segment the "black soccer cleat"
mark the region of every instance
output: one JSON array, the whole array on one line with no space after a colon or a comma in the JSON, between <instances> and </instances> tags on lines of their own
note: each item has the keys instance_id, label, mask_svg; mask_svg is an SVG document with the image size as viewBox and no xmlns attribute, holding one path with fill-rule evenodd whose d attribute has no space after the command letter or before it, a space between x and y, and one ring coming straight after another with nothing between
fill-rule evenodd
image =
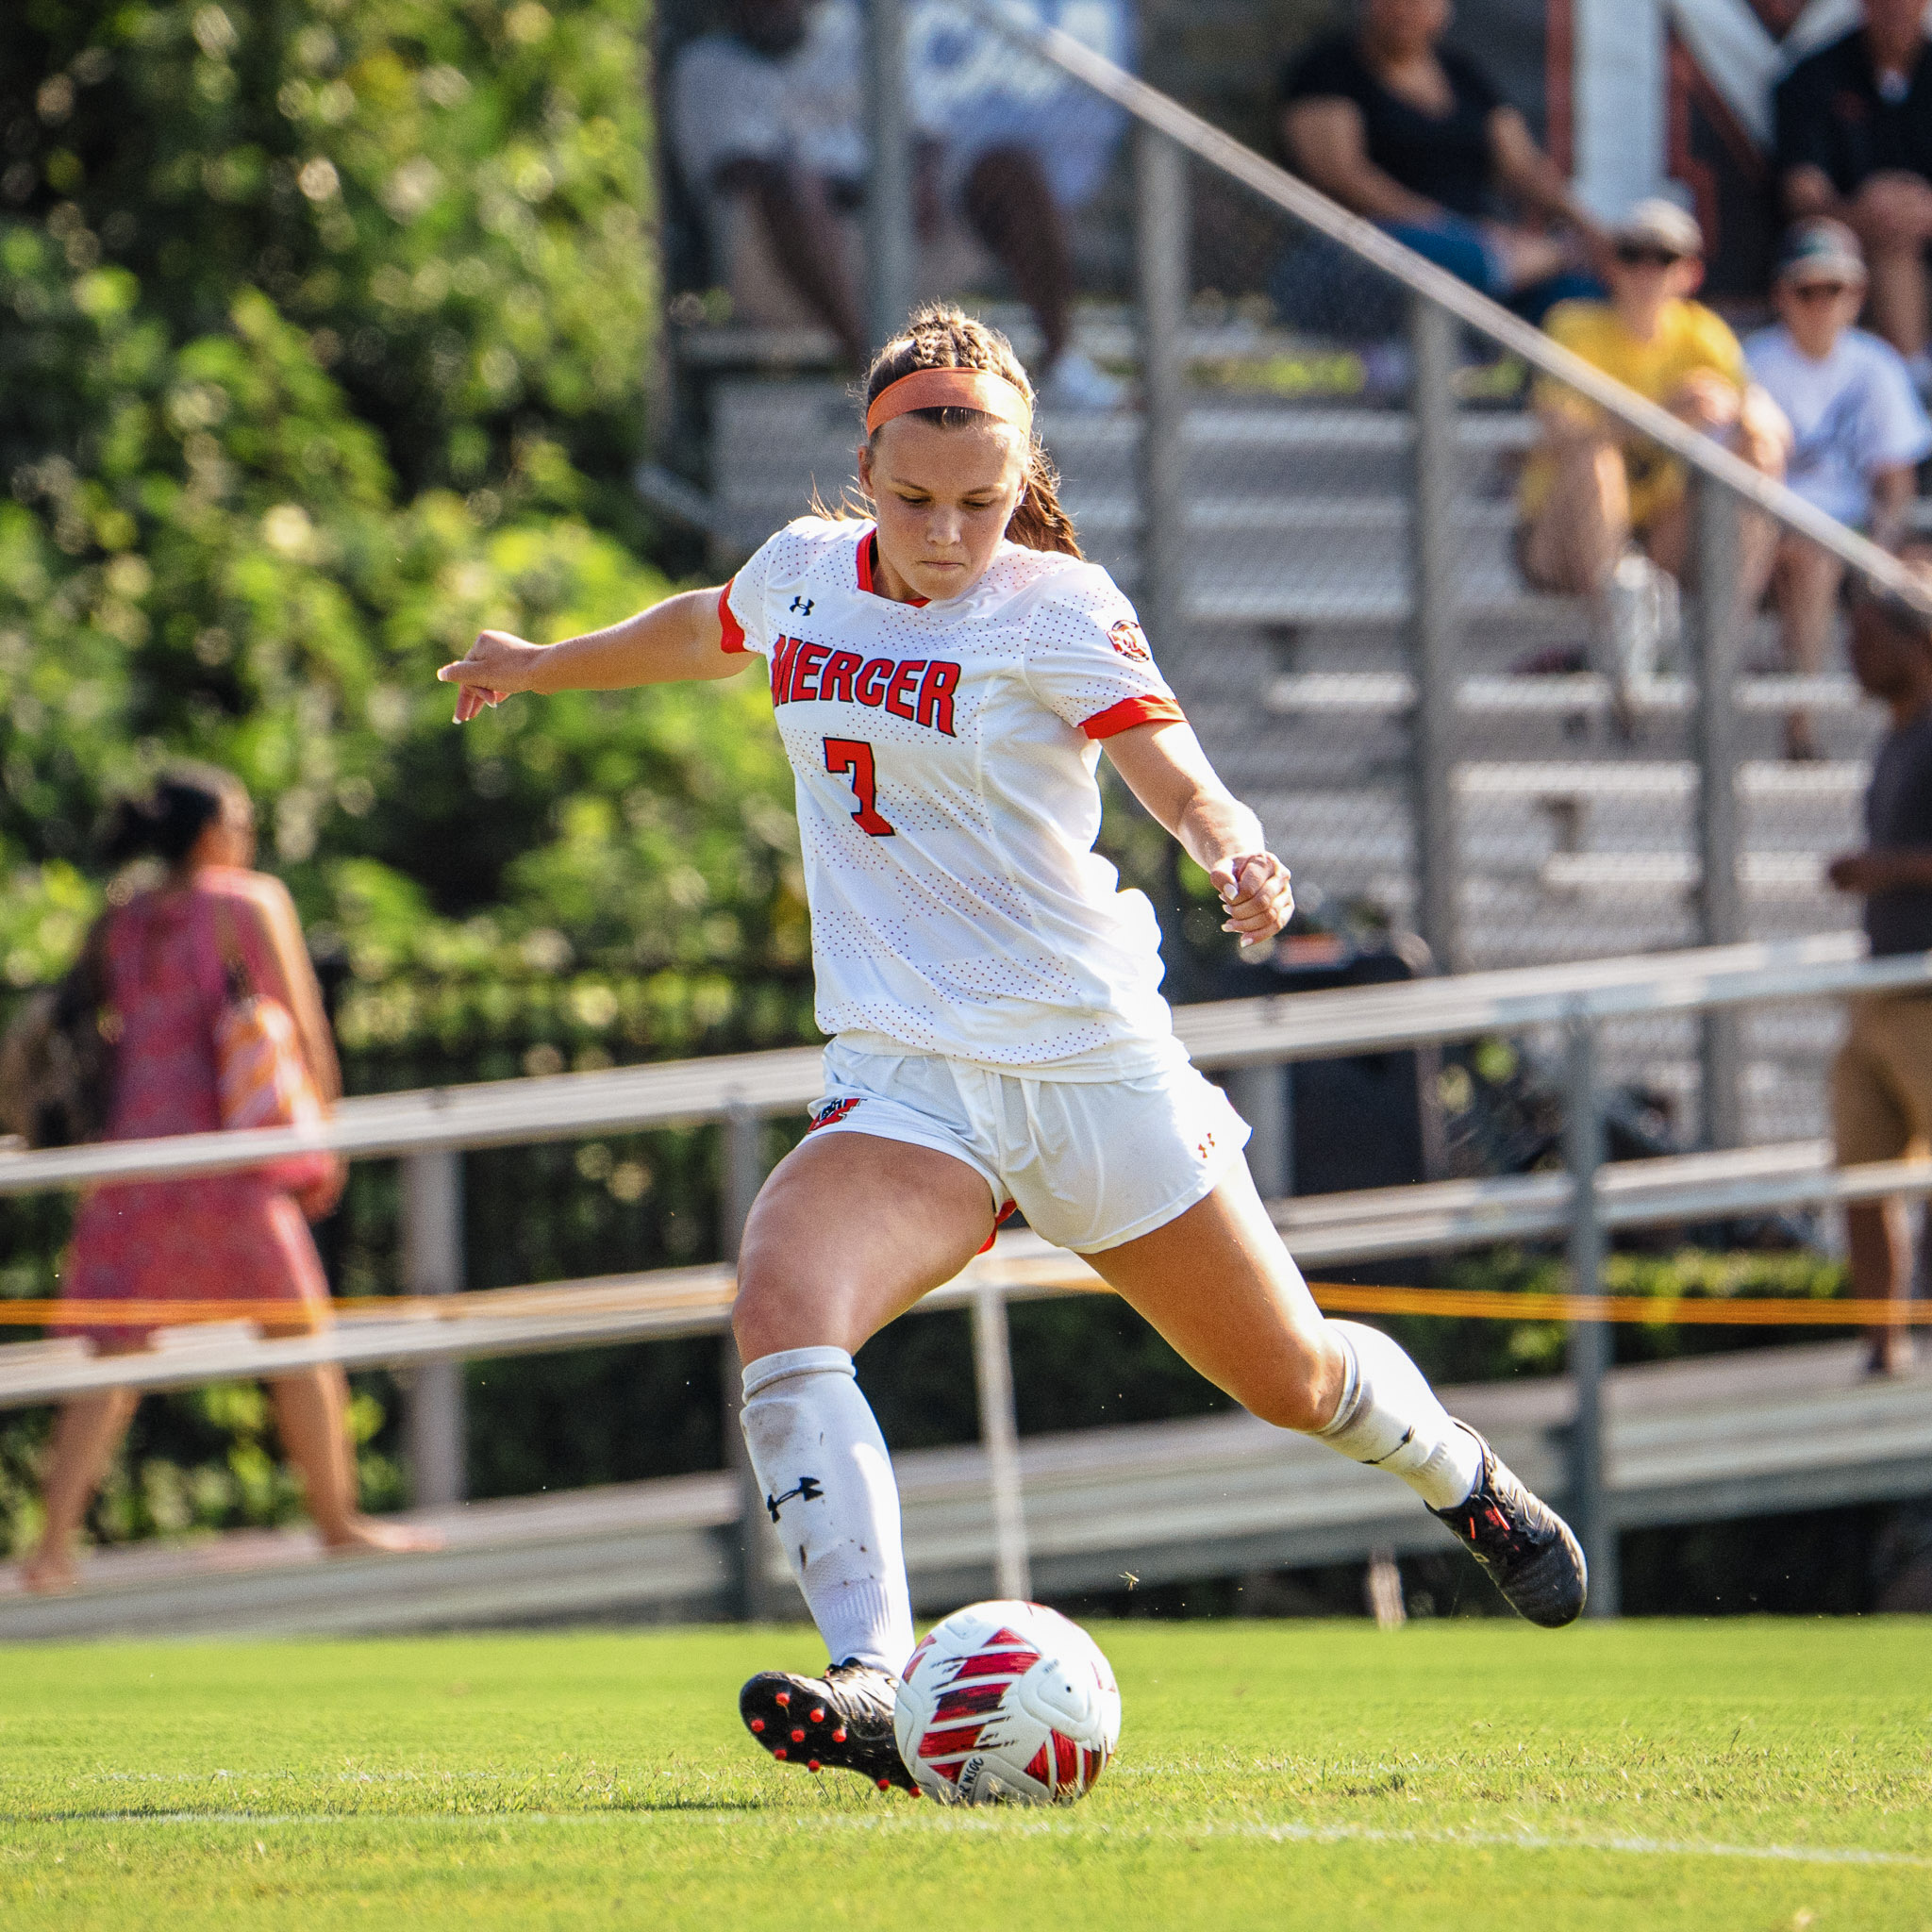
<instances>
[{"instance_id":1,"label":"black soccer cleat","mask_svg":"<svg viewBox=\"0 0 1932 1932\"><path fill-rule=\"evenodd\" d=\"M1470 1497L1457 1507L1432 1511L1467 1546L1512 1609L1542 1627L1557 1628L1572 1623L1582 1613L1587 1596L1587 1566L1580 1547L1566 1523L1524 1487L1478 1433L1470 1429L1482 1450L1481 1473Z\"/></svg>"},{"instance_id":2,"label":"black soccer cleat","mask_svg":"<svg viewBox=\"0 0 1932 1932\"><path fill-rule=\"evenodd\" d=\"M761 1672L743 1684L740 1697L741 1714L747 1727L774 1758L816 1773L825 1767L851 1770L884 1790L896 1787L918 1796L919 1788L900 1757L893 1732L895 1681L887 1673L855 1659L832 1666L821 1680L781 1672Z\"/></svg>"}]
</instances>

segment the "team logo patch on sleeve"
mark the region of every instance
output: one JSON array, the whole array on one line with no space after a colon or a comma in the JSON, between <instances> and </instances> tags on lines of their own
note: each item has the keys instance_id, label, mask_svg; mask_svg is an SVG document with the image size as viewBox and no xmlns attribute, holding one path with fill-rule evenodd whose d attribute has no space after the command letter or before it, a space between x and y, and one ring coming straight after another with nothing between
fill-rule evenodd
<instances>
[{"instance_id":1,"label":"team logo patch on sleeve","mask_svg":"<svg viewBox=\"0 0 1932 1932\"><path fill-rule=\"evenodd\" d=\"M808 1133L841 1120L859 1105L863 1096L850 1096L828 1102L811 1116L808 1129Z\"/></svg>"},{"instance_id":2,"label":"team logo patch on sleeve","mask_svg":"<svg viewBox=\"0 0 1932 1932\"><path fill-rule=\"evenodd\" d=\"M1129 619L1123 619L1115 622L1110 627L1108 634L1112 646L1121 656L1139 660L1149 660L1151 654L1143 629L1139 623Z\"/></svg>"}]
</instances>

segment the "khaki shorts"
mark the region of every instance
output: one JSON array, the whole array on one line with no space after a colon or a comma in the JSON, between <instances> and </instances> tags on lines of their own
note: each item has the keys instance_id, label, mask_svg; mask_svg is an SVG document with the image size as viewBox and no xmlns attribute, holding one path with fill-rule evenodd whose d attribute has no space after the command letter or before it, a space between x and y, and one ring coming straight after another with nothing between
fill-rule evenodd
<instances>
[{"instance_id":1,"label":"khaki shorts","mask_svg":"<svg viewBox=\"0 0 1932 1932\"><path fill-rule=\"evenodd\" d=\"M1932 1142L1932 996L1908 994L1870 996L1851 1003L1849 1030L1831 1072L1831 1114L1838 1163L1844 1166L1901 1158L1916 1143Z\"/></svg>"}]
</instances>

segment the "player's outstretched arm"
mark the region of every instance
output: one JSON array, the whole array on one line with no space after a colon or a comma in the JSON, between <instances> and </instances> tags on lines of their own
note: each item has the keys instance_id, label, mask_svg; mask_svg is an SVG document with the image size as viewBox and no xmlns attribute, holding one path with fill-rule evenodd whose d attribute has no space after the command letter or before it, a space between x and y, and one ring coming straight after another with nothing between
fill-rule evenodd
<instances>
[{"instance_id":1,"label":"player's outstretched arm","mask_svg":"<svg viewBox=\"0 0 1932 1932\"><path fill-rule=\"evenodd\" d=\"M1141 724L1105 740L1107 754L1141 804L1210 875L1227 913L1223 927L1249 945L1273 937L1287 924L1294 908L1289 868L1265 847L1262 826L1254 812L1232 796L1213 770L1191 727L1180 723Z\"/></svg>"},{"instance_id":2,"label":"player's outstretched arm","mask_svg":"<svg viewBox=\"0 0 1932 1932\"><path fill-rule=\"evenodd\" d=\"M717 679L738 674L752 660L750 655L724 654L717 589L683 592L607 628L545 646L533 644L504 631L483 630L465 658L440 669L439 680L461 686L454 719L460 724L516 692L549 693L572 690L610 690L690 679Z\"/></svg>"}]
</instances>

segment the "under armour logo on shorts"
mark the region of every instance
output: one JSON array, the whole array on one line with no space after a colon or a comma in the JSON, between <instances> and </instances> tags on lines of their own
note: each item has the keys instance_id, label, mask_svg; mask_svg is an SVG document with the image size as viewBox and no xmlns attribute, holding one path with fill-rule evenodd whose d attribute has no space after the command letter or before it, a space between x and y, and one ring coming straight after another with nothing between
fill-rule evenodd
<instances>
[{"instance_id":1,"label":"under armour logo on shorts","mask_svg":"<svg viewBox=\"0 0 1932 1932\"><path fill-rule=\"evenodd\" d=\"M766 1505L771 1519L775 1524L779 1521L781 1508L785 1503L794 1499L809 1501L823 1499L823 1491L819 1479L804 1475L794 1488L779 1495L767 1494Z\"/></svg>"}]
</instances>

